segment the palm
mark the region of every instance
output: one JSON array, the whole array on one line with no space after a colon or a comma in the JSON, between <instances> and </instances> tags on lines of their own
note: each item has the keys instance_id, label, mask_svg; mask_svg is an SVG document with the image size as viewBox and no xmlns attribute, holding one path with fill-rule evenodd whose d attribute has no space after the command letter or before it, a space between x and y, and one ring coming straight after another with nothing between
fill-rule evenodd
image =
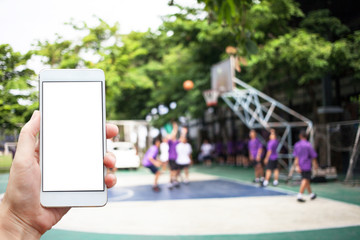
<instances>
[{"instance_id":1,"label":"palm","mask_svg":"<svg viewBox=\"0 0 360 240\"><path fill-rule=\"evenodd\" d=\"M11 203L10 208L14 214L22 216L23 220L27 223L31 223L31 226L36 229L41 233L43 233L48 230L61 219L61 217L71 208L45 208L40 205L40 197L39 192L41 184L40 171L38 152L36 150L31 157L30 155L28 161L20 161L15 157L10 173L8 189L4 198L5 201L10 200L7 202ZM16 212L21 208L21 213Z\"/></svg>"},{"instance_id":2,"label":"palm","mask_svg":"<svg viewBox=\"0 0 360 240\"><path fill-rule=\"evenodd\" d=\"M38 111L35 111L31 119L23 128L20 133L16 155L11 168L10 173L9 181L5 195L1 205L3 205L7 215L13 219L22 227L29 230L33 229L42 234L48 230L59 221L62 217L71 208L45 208L41 206L40 201L41 176L39 162L38 145L36 137L40 129L40 115ZM118 131L116 126L110 124L106 126L106 132L107 138L111 138L117 135ZM109 168L115 167L115 157L110 154L106 154L104 158L104 165ZM111 174L107 174L104 180L107 187L110 188L116 184L116 177Z\"/></svg>"}]
</instances>

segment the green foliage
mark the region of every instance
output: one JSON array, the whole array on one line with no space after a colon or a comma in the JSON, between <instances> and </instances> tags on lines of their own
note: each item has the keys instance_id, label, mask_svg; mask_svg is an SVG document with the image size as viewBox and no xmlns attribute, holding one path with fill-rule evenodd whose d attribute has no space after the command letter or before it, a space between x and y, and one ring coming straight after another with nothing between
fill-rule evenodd
<instances>
[{"instance_id":1,"label":"green foliage","mask_svg":"<svg viewBox=\"0 0 360 240\"><path fill-rule=\"evenodd\" d=\"M302 30L298 30L286 34L272 40L268 41L266 45L260 50L258 55L252 57L249 66L248 76L254 86L261 88L271 79L272 82L280 81L295 82L290 85L297 86L306 84L312 81L318 81L328 71L329 65L328 59L329 59L331 52L331 44L315 34L308 33Z\"/></svg>"},{"instance_id":2,"label":"green foliage","mask_svg":"<svg viewBox=\"0 0 360 240\"><path fill-rule=\"evenodd\" d=\"M334 40L345 36L351 31L346 25L342 24L338 18L331 16L329 9L323 9L310 12L306 18L300 23L300 28L304 28L313 33L318 33L323 37L328 40Z\"/></svg>"},{"instance_id":3,"label":"green foliage","mask_svg":"<svg viewBox=\"0 0 360 240\"><path fill-rule=\"evenodd\" d=\"M90 26L85 23L76 24L70 21L69 26L83 33L82 39L64 39L59 35L54 42L45 41L37 43L33 53L43 57L43 62L54 68L99 68L105 71L106 81L107 117L111 119L144 119L151 109L163 105L168 106L172 102L177 102L177 108L164 115L155 115L152 123L156 126L162 126L167 122L177 119L181 116L190 117L201 117L206 108L202 92L210 87L210 69L212 65L228 57L224 50L228 46L237 46L238 54L248 60L249 66L242 66L241 78L258 88L266 91L272 83L290 95L299 87L305 88L313 99L315 94L312 89L313 84L318 83L325 75L339 77L353 75L355 80L360 78L360 31L352 32L327 10L314 11L305 16L296 1L292 0L197 0L205 5L204 9L187 8L176 5L178 9L177 13L163 17L163 22L157 31L135 32L125 35L119 33L119 24L110 25L99 18L96 26ZM6 84L1 83L5 90L26 88L30 87L26 81L34 73L27 69L23 74L16 70L18 66L23 66L30 55L22 56L9 50L2 50L3 62L15 62L15 67L0 71L1 75L8 71L13 73ZM7 125L23 121L24 106L17 105L17 98L10 94L8 99L2 97L0 101L10 102L0 109L9 113L17 112L18 119L5 120ZM183 90L182 83L188 79L193 80L195 87L189 91Z\"/></svg>"},{"instance_id":4,"label":"green foliage","mask_svg":"<svg viewBox=\"0 0 360 240\"><path fill-rule=\"evenodd\" d=\"M25 101L34 101L35 94L32 90L33 86L29 82L34 74L32 70L28 69L26 66L27 61L31 58L31 53L23 55L18 52L14 52L12 48L7 44L2 44L0 47L0 127L6 131L10 132L10 131L19 127L19 123L24 123L26 118L28 118L32 111L37 106L35 102L30 106L23 105Z\"/></svg>"},{"instance_id":5,"label":"green foliage","mask_svg":"<svg viewBox=\"0 0 360 240\"><path fill-rule=\"evenodd\" d=\"M78 25L71 22L67 24L77 30L85 33L85 35L80 41L66 40L59 36L53 43L47 41L37 43L35 54L45 57L43 62L54 68L77 68L81 67L94 68L100 68L105 72L106 80L107 116L110 119L129 118L136 119L145 117L141 112L126 108L122 112L121 107L128 104L129 99L123 97L128 96L131 90L130 96L136 96L136 93L146 92L153 87L153 83L145 73L145 68L135 62L136 59L140 59L148 54L148 50L140 45L146 33L139 33L133 32L126 36L121 36L119 32L119 27L118 22L111 26L98 17L98 24L93 27L89 26L85 23ZM131 100L137 102L133 105L145 108L145 102L135 97Z\"/></svg>"},{"instance_id":6,"label":"green foliage","mask_svg":"<svg viewBox=\"0 0 360 240\"><path fill-rule=\"evenodd\" d=\"M162 25L159 29L159 34L155 36L151 35L153 41L158 43L157 46L167 46L159 49L157 54L151 54L151 59L146 64L147 74L152 80L155 86L147 103L148 108L145 110L148 114L152 108L161 105L169 106L171 102L177 102L177 108L162 116L155 116L153 123L157 126L162 126L167 122L178 119L179 116L192 117L201 117L206 107L202 94L203 91L210 88L210 76L209 72L212 65L216 63L226 56L224 54L225 47L229 45L235 45L236 41L234 35L230 29L222 27L218 22L209 22L205 19L198 18L194 17L194 13L200 15L204 13L198 10L181 8L183 11L172 16L165 17ZM194 88L188 92L183 89L183 82L188 79L194 81Z\"/></svg>"},{"instance_id":7,"label":"green foliage","mask_svg":"<svg viewBox=\"0 0 360 240\"><path fill-rule=\"evenodd\" d=\"M257 45L263 43L267 40L286 33L290 30L289 23L290 20L296 17L303 17L303 14L299 7L299 4L292 0L265 0L261 1L249 0L198 0L198 2L205 3L205 9L208 11L210 20L215 19L220 23L225 24L235 36L240 55L244 56L245 55L249 56L257 53Z\"/></svg>"}]
</instances>

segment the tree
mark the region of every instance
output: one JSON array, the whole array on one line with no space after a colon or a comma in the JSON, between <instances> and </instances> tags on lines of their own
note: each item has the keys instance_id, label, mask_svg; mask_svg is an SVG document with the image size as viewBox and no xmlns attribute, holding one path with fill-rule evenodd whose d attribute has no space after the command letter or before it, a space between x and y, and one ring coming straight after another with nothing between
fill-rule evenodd
<instances>
[{"instance_id":1,"label":"tree","mask_svg":"<svg viewBox=\"0 0 360 240\"><path fill-rule=\"evenodd\" d=\"M146 75L143 68L138 64L134 60L146 55L148 50L140 47L139 43L139 39L143 39L144 33L132 33L126 36L119 35L119 25L116 23L111 26L98 17L98 24L93 27L89 26L84 22L78 25L71 22L67 24L78 31L87 33L82 39L78 40L75 39L69 40L64 39L60 36L53 42L44 41L37 44L35 52L38 56L43 56L43 62L54 68L77 68L81 67L94 68L100 68L105 72L106 82L107 116L110 119L128 118L129 119L140 119L146 117L141 112L124 106L129 106L127 96L138 96L133 92L144 93L148 89L152 88L153 84ZM145 102L140 98L135 97L130 100L137 106L144 108Z\"/></svg>"},{"instance_id":2,"label":"tree","mask_svg":"<svg viewBox=\"0 0 360 240\"><path fill-rule=\"evenodd\" d=\"M205 3L205 9L208 13L209 22L215 20L224 25L230 28L235 36L240 55L245 56L249 56L257 53L258 48L257 44L261 44L265 41L286 33L290 30L289 21L296 17L304 17L298 3L293 0L264 0L260 1L252 0L198 0L199 3Z\"/></svg>"},{"instance_id":3,"label":"tree","mask_svg":"<svg viewBox=\"0 0 360 240\"><path fill-rule=\"evenodd\" d=\"M286 92L289 98L293 97L296 90L300 87L305 88L312 101L314 114L317 110L317 104L316 97L317 93L314 87L328 71L330 66L329 60L331 54L332 44L317 35L299 29L283 35L273 40L269 40L259 51L258 55L253 55L246 70L244 78L250 82L255 87L266 90L270 83L277 86L279 91Z\"/></svg>"},{"instance_id":4,"label":"tree","mask_svg":"<svg viewBox=\"0 0 360 240\"><path fill-rule=\"evenodd\" d=\"M217 22L210 22L200 17L205 12L195 9L184 8L177 6L181 9L180 13L165 17L157 35L151 35L151 43L159 47L148 51L152 53L145 64L146 73L153 82L155 86L147 103L147 114L153 108L162 105L169 107L171 102L177 102L177 108L172 110L167 114L159 116L155 116L153 123L157 126L162 126L167 122L178 119L181 116L193 118L201 117L206 109L205 102L202 95L202 91L210 88L210 67L222 59L226 46L236 44L234 36L228 28L224 28ZM188 79L191 79L195 85L193 89L187 92L183 88L183 82ZM150 38L146 38L142 45L146 46Z\"/></svg>"},{"instance_id":5,"label":"tree","mask_svg":"<svg viewBox=\"0 0 360 240\"><path fill-rule=\"evenodd\" d=\"M31 56L31 52L24 55L18 52L14 52L10 45L6 44L2 44L0 47L0 124L1 128L8 132L18 128L20 124L25 122L33 110L37 108L37 103L33 101L36 97L36 92L34 92L34 86L30 85L34 72L25 66Z\"/></svg>"}]
</instances>

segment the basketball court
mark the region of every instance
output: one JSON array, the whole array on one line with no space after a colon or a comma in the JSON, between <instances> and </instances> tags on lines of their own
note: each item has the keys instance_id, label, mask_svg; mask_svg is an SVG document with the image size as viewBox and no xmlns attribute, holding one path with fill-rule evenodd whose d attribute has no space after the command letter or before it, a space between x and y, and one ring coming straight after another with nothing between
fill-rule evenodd
<instances>
[{"instance_id":1,"label":"basketball court","mask_svg":"<svg viewBox=\"0 0 360 240\"><path fill-rule=\"evenodd\" d=\"M194 167L191 172L191 181L189 185L181 184L180 188L169 190L166 186L169 178L167 174L162 175L160 181L162 190L159 194L150 190L153 177L145 168L138 171L117 171L118 183L113 189L109 190L109 203L103 208L73 208L54 228L44 235L42 239L165 239L313 239L358 239L360 235L360 190L357 186L352 188L345 186L341 188L348 190L347 195L354 194L355 204L323 197L320 190L319 199L301 204L297 202L295 197L296 191L287 190L288 186L281 182L280 187L273 187L263 188L242 179L249 173L244 170L218 166L215 170L201 167ZM1 193L5 191L8 174L0 174L0 181ZM333 187L334 196L339 194L339 187ZM319 190L324 186L315 184L314 188ZM211 172L218 173L220 169L223 174L211 174ZM235 173L242 177L233 177Z\"/></svg>"},{"instance_id":2,"label":"basketball court","mask_svg":"<svg viewBox=\"0 0 360 240\"><path fill-rule=\"evenodd\" d=\"M328 233L329 229L335 229L351 228L344 239L351 234L360 234L360 202L356 205L321 197L313 201L308 201L304 204L298 203L295 197L295 192L278 188L270 187L265 189L251 183L193 171L191 173L191 181L189 185L182 184L180 188L168 190L166 186L168 179L167 175L161 176L162 192L156 193L151 190L153 176L142 169L140 172L132 172L128 173L118 172L119 183L109 191L109 202L104 208L73 208L53 229L44 235L42 239L75 239L233 239L237 239L248 236L258 236L267 235L272 239L278 239L279 234L299 233L305 231L324 231ZM301 234L292 239L304 239ZM331 237L326 239L337 239ZM273 238L269 236L278 236Z\"/></svg>"}]
</instances>

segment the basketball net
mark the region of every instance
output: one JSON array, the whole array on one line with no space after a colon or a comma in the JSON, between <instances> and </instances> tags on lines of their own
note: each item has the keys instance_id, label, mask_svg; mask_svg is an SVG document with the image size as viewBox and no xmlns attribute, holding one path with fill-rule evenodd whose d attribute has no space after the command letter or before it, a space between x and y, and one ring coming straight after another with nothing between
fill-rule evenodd
<instances>
[{"instance_id":1,"label":"basketball net","mask_svg":"<svg viewBox=\"0 0 360 240\"><path fill-rule=\"evenodd\" d=\"M211 90L205 90L203 93L203 95L205 99L206 103L208 107L215 106L217 105L219 93L217 90L209 89Z\"/></svg>"}]
</instances>

